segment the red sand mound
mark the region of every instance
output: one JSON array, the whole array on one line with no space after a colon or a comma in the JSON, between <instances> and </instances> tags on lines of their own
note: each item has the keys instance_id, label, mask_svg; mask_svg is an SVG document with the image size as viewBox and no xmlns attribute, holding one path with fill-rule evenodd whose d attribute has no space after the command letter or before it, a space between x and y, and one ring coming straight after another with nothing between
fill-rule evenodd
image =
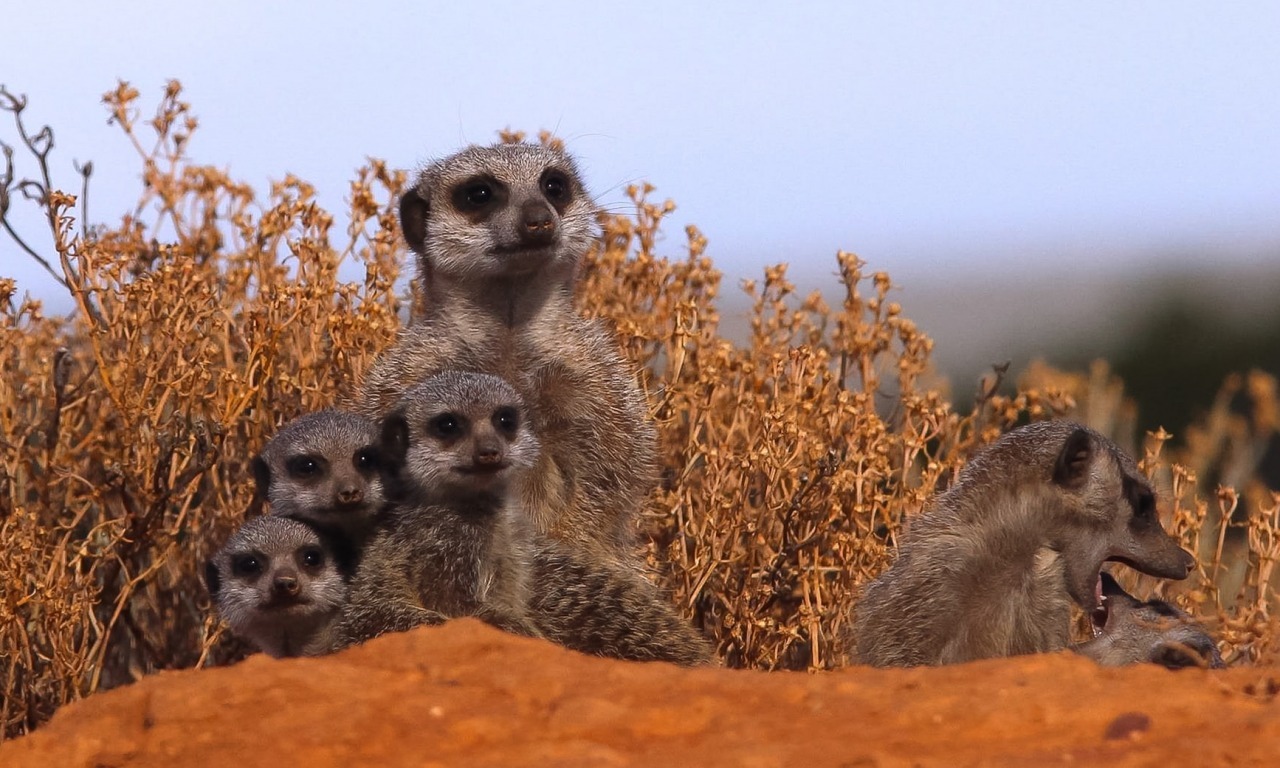
<instances>
[{"instance_id":1,"label":"red sand mound","mask_svg":"<svg viewBox=\"0 0 1280 768\"><path fill-rule=\"evenodd\" d=\"M277 661L257 656L231 668L165 673L66 707L38 733L0 746L0 764L12 768L214 765L245 766L595 765L870 766L927 765L1280 765L1280 670L1243 668L1216 673L1148 667L1108 670L1066 653L932 669L889 671L854 669L820 675L683 669L663 664L631 664L585 657L539 642L507 635L466 619L380 640L329 658Z\"/></svg>"}]
</instances>

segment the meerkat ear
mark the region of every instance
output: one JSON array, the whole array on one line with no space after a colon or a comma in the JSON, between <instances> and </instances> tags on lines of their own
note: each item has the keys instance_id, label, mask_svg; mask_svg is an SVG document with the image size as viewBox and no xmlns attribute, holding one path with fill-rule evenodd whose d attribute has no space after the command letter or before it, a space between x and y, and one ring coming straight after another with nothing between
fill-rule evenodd
<instances>
[{"instance_id":1,"label":"meerkat ear","mask_svg":"<svg viewBox=\"0 0 1280 768\"><path fill-rule=\"evenodd\" d=\"M259 454L253 458L251 463L255 484L255 495L261 500L266 500L269 491L271 480L271 473L270 468L266 461Z\"/></svg>"},{"instance_id":2,"label":"meerkat ear","mask_svg":"<svg viewBox=\"0 0 1280 768\"><path fill-rule=\"evenodd\" d=\"M1066 488L1076 489L1082 486L1087 479L1091 463L1096 449L1090 433L1085 428L1077 427L1066 440L1056 460L1053 475L1054 482Z\"/></svg>"},{"instance_id":3,"label":"meerkat ear","mask_svg":"<svg viewBox=\"0 0 1280 768\"><path fill-rule=\"evenodd\" d=\"M390 468L397 467L403 463L409 447L409 429L406 417L401 412L393 412L383 419L380 430L379 455L385 465Z\"/></svg>"},{"instance_id":4,"label":"meerkat ear","mask_svg":"<svg viewBox=\"0 0 1280 768\"><path fill-rule=\"evenodd\" d=\"M221 586L221 578L218 569L213 560L208 560L205 564L204 574L206 585L211 596L217 599Z\"/></svg>"},{"instance_id":5,"label":"meerkat ear","mask_svg":"<svg viewBox=\"0 0 1280 768\"><path fill-rule=\"evenodd\" d=\"M399 212L401 227L406 241L411 249L418 254L423 253L426 234L426 226L429 209L429 202L415 187L410 189L402 195L399 205Z\"/></svg>"}]
</instances>

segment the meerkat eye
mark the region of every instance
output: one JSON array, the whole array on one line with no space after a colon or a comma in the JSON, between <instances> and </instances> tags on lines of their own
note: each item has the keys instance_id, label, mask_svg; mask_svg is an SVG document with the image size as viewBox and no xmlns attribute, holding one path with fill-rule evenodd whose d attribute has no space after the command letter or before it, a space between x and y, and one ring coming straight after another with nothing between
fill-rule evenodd
<instances>
[{"instance_id":1,"label":"meerkat eye","mask_svg":"<svg viewBox=\"0 0 1280 768\"><path fill-rule=\"evenodd\" d=\"M378 469L378 461L376 452L373 448L367 447L359 450L355 453L354 460L354 464L358 471L363 472L371 472Z\"/></svg>"},{"instance_id":2,"label":"meerkat eye","mask_svg":"<svg viewBox=\"0 0 1280 768\"><path fill-rule=\"evenodd\" d=\"M325 562L325 556L323 551L320 547L312 546L303 548L300 552L300 559L303 565L309 568L317 569L323 566Z\"/></svg>"},{"instance_id":3,"label":"meerkat eye","mask_svg":"<svg viewBox=\"0 0 1280 768\"><path fill-rule=\"evenodd\" d=\"M239 554L231 557L231 571L234 576L243 578L260 575L264 569L263 559L255 554Z\"/></svg>"},{"instance_id":4,"label":"meerkat eye","mask_svg":"<svg viewBox=\"0 0 1280 768\"><path fill-rule=\"evenodd\" d=\"M462 185L455 194L455 204L462 210L476 210L484 207L495 199L495 190L492 183L487 180L478 180Z\"/></svg>"},{"instance_id":5,"label":"meerkat eye","mask_svg":"<svg viewBox=\"0 0 1280 768\"><path fill-rule=\"evenodd\" d=\"M321 461L317 457L306 455L290 457L286 462L286 469L291 476L295 478L304 479L313 477L319 474L322 470Z\"/></svg>"},{"instance_id":6,"label":"meerkat eye","mask_svg":"<svg viewBox=\"0 0 1280 768\"><path fill-rule=\"evenodd\" d=\"M435 417L428 422L428 433L434 437L441 439L450 439L458 436L463 432L462 419L454 413L444 413Z\"/></svg>"},{"instance_id":7,"label":"meerkat eye","mask_svg":"<svg viewBox=\"0 0 1280 768\"><path fill-rule=\"evenodd\" d=\"M494 414L492 420L494 427L501 433L509 437L513 436L517 433L520 423L519 414L515 408L505 407L497 410Z\"/></svg>"},{"instance_id":8,"label":"meerkat eye","mask_svg":"<svg viewBox=\"0 0 1280 768\"><path fill-rule=\"evenodd\" d=\"M570 194L570 184L568 178L563 174L554 170L546 173L541 182L543 193L550 202L559 203L566 201Z\"/></svg>"},{"instance_id":9,"label":"meerkat eye","mask_svg":"<svg viewBox=\"0 0 1280 768\"><path fill-rule=\"evenodd\" d=\"M1156 504L1154 495L1150 490L1142 489L1136 494L1135 511L1136 516L1140 518L1149 518L1154 517L1156 509Z\"/></svg>"}]
</instances>

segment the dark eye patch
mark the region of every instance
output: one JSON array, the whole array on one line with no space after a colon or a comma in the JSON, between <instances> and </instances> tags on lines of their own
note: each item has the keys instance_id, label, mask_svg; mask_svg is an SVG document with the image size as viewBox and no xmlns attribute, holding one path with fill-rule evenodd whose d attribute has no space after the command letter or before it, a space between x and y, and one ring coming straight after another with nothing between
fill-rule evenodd
<instances>
[{"instance_id":1,"label":"dark eye patch","mask_svg":"<svg viewBox=\"0 0 1280 768\"><path fill-rule=\"evenodd\" d=\"M505 187L495 179L488 176L477 176L462 182L453 189L451 196L452 201L456 209L465 214L482 214L492 208L501 204L506 198Z\"/></svg>"},{"instance_id":2,"label":"dark eye patch","mask_svg":"<svg viewBox=\"0 0 1280 768\"><path fill-rule=\"evenodd\" d=\"M543 193L547 200L555 205L562 205L570 200L572 193L572 185L569 179L562 171L551 169L543 174L540 184Z\"/></svg>"},{"instance_id":3,"label":"dark eye patch","mask_svg":"<svg viewBox=\"0 0 1280 768\"><path fill-rule=\"evenodd\" d=\"M312 569L318 569L323 567L325 563L325 555L323 549L317 546L309 546L301 549L299 553L299 559L301 564L305 567Z\"/></svg>"},{"instance_id":4,"label":"dark eye patch","mask_svg":"<svg viewBox=\"0 0 1280 768\"><path fill-rule=\"evenodd\" d=\"M316 477L323 473L325 465L324 459L318 456L306 455L290 456L285 463L285 467L290 476L296 479L308 479Z\"/></svg>"},{"instance_id":5,"label":"dark eye patch","mask_svg":"<svg viewBox=\"0 0 1280 768\"><path fill-rule=\"evenodd\" d=\"M363 473L370 473L376 471L379 466L379 460L377 450L371 446L367 446L357 450L353 458L353 463L357 470Z\"/></svg>"},{"instance_id":6,"label":"dark eye patch","mask_svg":"<svg viewBox=\"0 0 1280 768\"><path fill-rule=\"evenodd\" d=\"M427 430L430 435L439 439L453 439L462 435L465 429L465 419L460 415L446 412L438 415L428 421Z\"/></svg>"},{"instance_id":7,"label":"dark eye patch","mask_svg":"<svg viewBox=\"0 0 1280 768\"><path fill-rule=\"evenodd\" d=\"M497 409L492 418L492 422L496 430L508 437L514 437L519 430L520 422L518 410L510 406Z\"/></svg>"},{"instance_id":8,"label":"dark eye patch","mask_svg":"<svg viewBox=\"0 0 1280 768\"><path fill-rule=\"evenodd\" d=\"M232 574L237 577L243 578L261 575L265 568L267 558L257 553L243 553L231 556L230 561Z\"/></svg>"},{"instance_id":9,"label":"dark eye patch","mask_svg":"<svg viewBox=\"0 0 1280 768\"><path fill-rule=\"evenodd\" d=\"M1154 519L1156 514L1156 498L1150 488L1126 476L1124 480L1124 490L1134 513L1135 518L1146 520Z\"/></svg>"}]
</instances>

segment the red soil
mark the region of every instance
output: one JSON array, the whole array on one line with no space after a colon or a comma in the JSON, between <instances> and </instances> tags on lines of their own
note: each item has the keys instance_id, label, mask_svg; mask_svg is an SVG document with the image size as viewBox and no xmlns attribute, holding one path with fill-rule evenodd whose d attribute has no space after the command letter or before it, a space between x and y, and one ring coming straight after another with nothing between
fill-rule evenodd
<instances>
[{"instance_id":1,"label":"red soil","mask_svg":"<svg viewBox=\"0 0 1280 768\"><path fill-rule=\"evenodd\" d=\"M1280 765L1280 670L1273 668L1169 671L1150 666L1108 670L1066 653L928 669L884 671L859 668L821 674L751 672L625 663L580 656L543 642L506 635L470 619L382 639L328 658L278 661L259 656L228 668L163 673L66 707L36 733L0 746L0 764L10 768L222 765L245 766L460 765L683 765L772 766L1027 765L1140 765L1145 766Z\"/></svg>"}]
</instances>

